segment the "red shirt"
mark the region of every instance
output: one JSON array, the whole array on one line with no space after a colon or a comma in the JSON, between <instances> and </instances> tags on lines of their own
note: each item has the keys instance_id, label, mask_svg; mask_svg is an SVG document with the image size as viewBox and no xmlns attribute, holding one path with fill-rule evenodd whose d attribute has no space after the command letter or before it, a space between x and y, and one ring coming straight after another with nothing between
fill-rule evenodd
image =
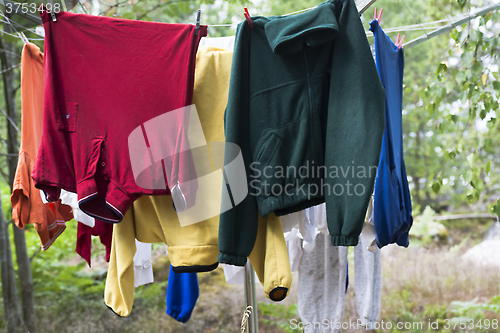
<instances>
[{"instance_id":1,"label":"red shirt","mask_svg":"<svg viewBox=\"0 0 500 333\"><path fill-rule=\"evenodd\" d=\"M44 117L42 140L32 175L37 187L45 192L49 201L57 200L61 188L77 193L80 207L85 213L107 222L120 222L125 212L134 201L143 194L154 195L171 194L166 185L163 189L144 189L136 184L132 170L127 139L132 131L145 122L165 113L191 104L193 90L195 59L199 39L207 34L206 26L201 26L197 35L195 25L157 23L62 12L58 13L56 23L52 19L49 12L41 12L45 32ZM162 161L152 168L161 168Z\"/></svg>"}]
</instances>

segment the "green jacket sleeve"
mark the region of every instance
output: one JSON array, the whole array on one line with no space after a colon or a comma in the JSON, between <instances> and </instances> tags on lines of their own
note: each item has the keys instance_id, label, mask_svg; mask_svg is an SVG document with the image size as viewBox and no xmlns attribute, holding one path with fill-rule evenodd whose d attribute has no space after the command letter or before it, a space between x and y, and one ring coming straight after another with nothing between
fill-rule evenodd
<instances>
[{"instance_id":1,"label":"green jacket sleeve","mask_svg":"<svg viewBox=\"0 0 500 333\"><path fill-rule=\"evenodd\" d=\"M332 195L326 195L327 218L332 244L336 246L353 246L358 244L358 237L362 230L365 215L373 188L379 159L384 126L384 114L385 92L381 84L367 39L355 5L353 0L335 1L339 27L339 33L335 41L333 52L325 153L325 162L330 173L324 182Z\"/></svg>"}]
</instances>

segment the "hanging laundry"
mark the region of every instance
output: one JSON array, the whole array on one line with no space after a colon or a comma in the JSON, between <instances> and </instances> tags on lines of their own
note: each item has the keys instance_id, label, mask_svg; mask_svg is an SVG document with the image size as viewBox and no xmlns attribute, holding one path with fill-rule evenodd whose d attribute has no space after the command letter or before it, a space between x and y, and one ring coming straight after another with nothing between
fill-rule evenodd
<instances>
[{"instance_id":1,"label":"hanging laundry","mask_svg":"<svg viewBox=\"0 0 500 333\"><path fill-rule=\"evenodd\" d=\"M77 194L75 193L69 192L65 190L61 190L60 197L62 203L71 207L73 212L74 219L79 222L88 226L89 227L94 227L95 223L95 218L92 217L86 214L79 208L78 203ZM42 190L38 190L43 201L48 203ZM39 88L43 91L43 86Z\"/></svg>"},{"instance_id":2,"label":"hanging laundry","mask_svg":"<svg viewBox=\"0 0 500 333\"><path fill-rule=\"evenodd\" d=\"M337 255L341 250L328 245L329 251L324 252L322 248L317 248L317 240L328 234L326 228L326 205L322 204L299 212L287 215L281 217L284 227L292 270L295 271L294 266L302 272L306 269L300 266L305 263L306 267L312 267L309 262L313 257L316 262L324 260L326 267L311 271L310 275L301 278L305 280L321 280L324 274L335 276L334 281L339 276L344 280L344 276L339 267L345 266L345 291L347 291L349 280L347 257ZM382 283L381 251L377 246L374 250L369 246L373 239L371 231L373 227L370 223L373 211L371 200L365 216L365 222L363 231L359 238L358 245L354 247L355 293L357 310L363 325L375 322L378 318L380 312ZM325 297L322 305L326 309L336 309L335 312L319 312L329 319L333 319L336 313L343 312L345 297L336 295L335 297ZM303 296L299 307L306 309L313 305L310 297ZM305 321L311 321L314 317L305 310ZM306 294L311 290L306 288L304 292L299 290L299 294ZM329 268L335 267L335 271L325 272ZM307 283L299 283L299 288ZM331 280L324 283L331 284ZM305 262L301 259L305 256ZM337 260L340 266L336 266ZM299 272L299 282L301 277Z\"/></svg>"},{"instance_id":3,"label":"hanging laundry","mask_svg":"<svg viewBox=\"0 0 500 333\"><path fill-rule=\"evenodd\" d=\"M177 214L173 206L171 196L143 196L137 200L127 212L122 222L114 226L110 261L105 289L105 303L120 316L128 316L132 308L134 296L135 275L134 270L134 257L136 253L135 239L147 243L164 243L168 245L168 251L171 262L177 272L198 272L211 271L217 267L217 219L212 219L192 225L181 227L177 218Z\"/></svg>"},{"instance_id":4,"label":"hanging laundry","mask_svg":"<svg viewBox=\"0 0 500 333\"><path fill-rule=\"evenodd\" d=\"M62 204L60 200L56 202L44 204L34 183L30 176L33 168L42 136L43 110L43 84L44 70L43 65L44 55L35 44L28 43L23 46L21 57L21 141L17 167L14 179L13 190L10 200L13 208L12 217L15 224L20 228L24 228L26 224L33 224L40 239L42 251L46 251L66 228L65 222L73 218L71 207Z\"/></svg>"},{"instance_id":5,"label":"hanging laundry","mask_svg":"<svg viewBox=\"0 0 500 333\"><path fill-rule=\"evenodd\" d=\"M240 146L245 166L249 193L241 203L221 214L219 237L219 262L243 266L253 247L257 230L258 210L263 217L273 212L281 216L326 202L328 227L333 245L351 246L357 244L372 191L376 167L378 163L384 123L384 93L356 7L352 0L333 0L325 2L309 12L287 17L253 17L253 30L245 21L238 26L225 124L226 142ZM225 161L226 166L232 159L228 156Z\"/></svg>"},{"instance_id":6,"label":"hanging laundry","mask_svg":"<svg viewBox=\"0 0 500 333\"><path fill-rule=\"evenodd\" d=\"M120 222L129 206L143 194L171 194L165 181L160 189L143 189L136 184L131 163L145 163L129 156L128 138L133 131L155 117L191 104L193 88L195 59L199 39L206 34L206 25L197 29L194 25L157 23L95 16L65 12L57 13L57 22L52 21L51 14L46 11L40 14L44 23L46 60L44 98L44 123L40 150L32 175L37 187L45 192L50 201L57 200L61 188L78 193L80 208L88 214L107 222ZM151 172L162 168L162 160L151 165Z\"/></svg>"},{"instance_id":7,"label":"hanging laundry","mask_svg":"<svg viewBox=\"0 0 500 333\"><path fill-rule=\"evenodd\" d=\"M168 278L166 297L166 313L179 322L185 323L189 320L199 296L199 287L197 275L196 273L175 273L171 265Z\"/></svg>"},{"instance_id":8,"label":"hanging laundry","mask_svg":"<svg viewBox=\"0 0 500 333\"><path fill-rule=\"evenodd\" d=\"M287 297L292 281L292 275L289 263L288 254L282 228L281 222L279 218L273 213L264 218L258 217L258 229L255 246L248 258L254 268L259 280L264 287L264 292L267 298L274 301L281 301Z\"/></svg>"},{"instance_id":9,"label":"hanging laundry","mask_svg":"<svg viewBox=\"0 0 500 333\"><path fill-rule=\"evenodd\" d=\"M374 325L380 314L382 295L382 261L380 249L376 249L374 253L369 246L370 244L362 234L359 239L359 243L354 249L354 265L355 291L356 307L362 326L375 327L366 325Z\"/></svg>"},{"instance_id":10,"label":"hanging laundry","mask_svg":"<svg viewBox=\"0 0 500 333\"><path fill-rule=\"evenodd\" d=\"M119 315L128 316L132 308L134 296L134 276L132 268L135 249L133 245L134 240L150 243L161 242L167 244L168 255L175 272L203 272L217 268L219 216L195 224L181 227L170 196L143 196L137 200L127 212L122 222L114 226L112 248L105 292L105 303ZM232 56L233 52L203 45L197 53L194 94L194 100L207 143L224 142L223 117L227 99ZM262 227L256 241L255 252L250 259L255 268L260 280L265 286L264 290L268 298L275 296L281 299L286 297L292 280L280 219L273 214L259 222ZM215 155L211 149L218 146L210 144L211 156Z\"/></svg>"},{"instance_id":11,"label":"hanging laundry","mask_svg":"<svg viewBox=\"0 0 500 333\"><path fill-rule=\"evenodd\" d=\"M107 223L96 219L94 227L90 227L82 223L78 222L77 235L76 247L76 251L87 263L90 268L91 264L91 249L92 245L91 236L99 236L101 242L105 247L106 252L105 259L108 263L110 258L113 229L113 224Z\"/></svg>"},{"instance_id":12,"label":"hanging laundry","mask_svg":"<svg viewBox=\"0 0 500 333\"><path fill-rule=\"evenodd\" d=\"M286 238L284 238L282 225L280 219L274 213L265 218L259 217L258 232L254 248L248 258L254 269L258 280L263 286L265 296L272 301L280 301L286 298L291 287L293 266L289 264L289 254L290 249L287 250ZM243 284L245 267L229 265L224 265L224 270L226 282L234 284ZM298 268L298 259L296 261Z\"/></svg>"},{"instance_id":13,"label":"hanging laundry","mask_svg":"<svg viewBox=\"0 0 500 333\"><path fill-rule=\"evenodd\" d=\"M395 243L406 248L409 244L409 231L413 222L411 200L403 155L402 124L402 103L404 60L403 50L398 48L385 33L381 28L377 20L373 20L370 24L370 29L373 33L375 38L375 54L377 68L383 85L386 91L385 127L380 158L374 190L374 223L376 231L376 243L381 248L389 244Z\"/></svg>"},{"instance_id":14,"label":"hanging laundry","mask_svg":"<svg viewBox=\"0 0 500 333\"><path fill-rule=\"evenodd\" d=\"M143 243L135 240L136 248L136 252L133 259L134 267L134 287L138 287L145 284L153 283L154 281L153 269L151 256L152 246L150 243Z\"/></svg>"},{"instance_id":15,"label":"hanging laundry","mask_svg":"<svg viewBox=\"0 0 500 333\"><path fill-rule=\"evenodd\" d=\"M228 36L226 37L203 37L200 41L199 46L213 46L221 49L228 50L234 50L235 36Z\"/></svg>"},{"instance_id":16,"label":"hanging laundry","mask_svg":"<svg viewBox=\"0 0 500 333\"><path fill-rule=\"evenodd\" d=\"M341 329L336 329L336 327L342 324L344 315L346 288L346 282L347 260L348 248L340 246L332 246L329 235L321 233L316 236L315 241L315 245L313 251L304 251L300 260L298 288L298 311L306 333L317 332L341 332ZM315 323L321 323L322 327L315 326ZM327 320L328 326L323 325L325 320Z\"/></svg>"},{"instance_id":17,"label":"hanging laundry","mask_svg":"<svg viewBox=\"0 0 500 333\"><path fill-rule=\"evenodd\" d=\"M281 301L286 297L291 286L292 278L290 269L288 269L286 257L287 255L285 242L283 236L283 230L280 219L273 214L264 219L259 218L259 230L254 247L249 257L249 259L254 269L258 281L264 286L264 293L267 298L276 301ZM213 46L224 49L232 50L234 47L235 36L228 37L205 37L201 39L200 45ZM244 284L244 267L224 265L224 273L226 278L226 282L234 284ZM196 76L202 72L201 64L197 62L197 67ZM207 77L212 77L209 70L202 74ZM203 54L202 49L198 53ZM229 81L229 74L226 79ZM227 90L224 96L227 97ZM195 92L195 100L197 95Z\"/></svg>"}]
</instances>

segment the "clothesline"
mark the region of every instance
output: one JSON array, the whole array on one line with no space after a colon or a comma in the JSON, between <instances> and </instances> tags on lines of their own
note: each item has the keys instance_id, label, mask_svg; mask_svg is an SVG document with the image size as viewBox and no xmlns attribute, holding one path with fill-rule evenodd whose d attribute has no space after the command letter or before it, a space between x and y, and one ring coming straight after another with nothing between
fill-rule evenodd
<instances>
[{"instance_id":1,"label":"clothesline","mask_svg":"<svg viewBox=\"0 0 500 333\"><path fill-rule=\"evenodd\" d=\"M289 16L301 13L317 8L317 6L313 6L305 9L300 10L285 14L281 15L282 16ZM233 26L233 23L222 23L220 24L212 24L206 25L209 27L229 27ZM366 4L359 12L361 16L372 4L376 2L376 0L372 0Z\"/></svg>"},{"instance_id":2,"label":"clothesline","mask_svg":"<svg viewBox=\"0 0 500 333\"><path fill-rule=\"evenodd\" d=\"M417 38L404 44L403 47L406 48L414 46L426 40L446 32L457 26L489 12L500 8L500 4L496 4L490 6L484 7L472 14L470 13L457 15L453 17L434 21L403 26L385 29L386 33L397 32L401 32L421 30L424 30L424 35ZM234 26L235 23L223 23L208 25L210 27L229 27ZM304 12L315 8L317 7L312 7L285 14L282 16L288 16ZM13 23L20 27L24 28L25 30L36 34L32 29L25 27L14 21L10 20L11 25ZM364 11L377 0L371 0L359 13L365 12ZM17 38L21 38L20 36L1 30L0 31L10 36ZM436 29L429 33L425 32L424 28L424 27L428 29ZM28 40L43 40L43 38L28 38ZM11 2L19 5L20 3L9 0L5 0L6 3ZM366 32L367 36L372 36L371 31L367 30ZM437 24L446 22L446 24L442 26ZM27 17L22 12L17 14ZM9 23L1 19L0 22ZM1 12L1 16L5 18L4 14ZM33 20L32 16L27 18Z\"/></svg>"},{"instance_id":3,"label":"clothesline","mask_svg":"<svg viewBox=\"0 0 500 333\"><path fill-rule=\"evenodd\" d=\"M430 35L426 33L423 28L432 29L439 29L445 27L437 23L445 23L450 24L454 20L459 20L471 17L471 14L461 14L450 18L432 21L428 22L390 28L385 29L386 33L423 30L425 34L424 39L428 39ZM284 16L288 16L298 14L316 8L316 6L281 15ZM209 24L208 27L231 27L235 25L235 23L222 23L218 24ZM360 11L361 14L377 0L370 0ZM29 32L36 33L31 29L21 25L13 20L9 20L13 23ZM15 38L21 38L17 35L0 30L0 32L3 32ZM10 2L18 5L22 4L15 1L5 0L6 3ZM27 38L30 40L44 40L41 38ZM366 32L367 36L372 36L371 31L367 30ZM413 45L412 41L405 44L405 46ZM0 22L9 23L1 19ZM2 12L1 16L5 18L5 16ZM496 5L491 6L497 8ZM21 12L20 15L25 14ZM422 37L419 37L420 40ZM479 16L477 15L473 17Z\"/></svg>"},{"instance_id":4,"label":"clothesline","mask_svg":"<svg viewBox=\"0 0 500 333\"><path fill-rule=\"evenodd\" d=\"M384 30L389 33L392 32L401 32L421 30L420 26L417 24L411 25L401 26L390 28ZM442 19L423 23L421 25L429 29L437 29L442 27L445 25L436 25L442 23L449 23L448 19ZM225 23L219 24L207 25L210 27L230 27L237 23ZM451 18L454 19L459 19L464 18L468 16L468 14L461 14ZM21 26L23 25L17 25L26 29L21 31L28 31L34 33L38 35L33 29L28 28ZM2 32L16 38L19 38L19 36L14 34L9 33L2 30L0 30ZM43 40L43 38L27 38L30 40ZM367 35L372 35L371 31L367 30ZM9 22L0 19L0 22L9 23ZM16 23L16 22L11 20L11 22ZM290 15L289 13L285 15Z\"/></svg>"}]
</instances>

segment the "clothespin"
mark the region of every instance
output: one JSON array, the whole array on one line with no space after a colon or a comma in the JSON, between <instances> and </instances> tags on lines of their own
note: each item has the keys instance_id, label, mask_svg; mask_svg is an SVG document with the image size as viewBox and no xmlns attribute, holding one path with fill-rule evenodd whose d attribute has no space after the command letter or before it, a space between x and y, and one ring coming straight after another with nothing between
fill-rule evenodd
<instances>
[{"instance_id":1,"label":"clothespin","mask_svg":"<svg viewBox=\"0 0 500 333\"><path fill-rule=\"evenodd\" d=\"M195 34L197 37L198 33L198 32L200 28L201 13L201 9L198 9L197 13L197 17L195 30Z\"/></svg>"},{"instance_id":2,"label":"clothespin","mask_svg":"<svg viewBox=\"0 0 500 333\"><path fill-rule=\"evenodd\" d=\"M18 32L19 35L24 44L30 43L29 42L27 38L24 34L23 32Z\"/></svg>"},{"instance_id":3,"label":"clothespin","mask_svg":"<svg viewBox=\"0 0 500 333\"><path fill-rule=\"evenodd\" d=\"M54 10L54 5L53 0L48 0L48 3L50 3L51 7L50 13L53 21L56 22L57 20Z\"/></svg>"},{"instance_id":4,"label":"clothespin","mask_svg":"<svg viewBox=\"0 0 500 333\"><path fill-rule=\"evenodd\" d=\"M253 23L249 13L247 7L244 7L244 15L251 29L252 28L253 30Z\"/></svg>"},{"instance_id":5,"label":"clothespin","mask_svg":"<svg viewBox=\"0 0 500 333\"><path fill-rule=\"evenodd\" d=\"M375 7L374 15L374 19L378 21L379 24L382 16L383 10L383 8L381 8L378 17L377 14L377 8Z\"/></svg>"},{"instance_id":6,"label":"clothespin","mask_svg":"<svg viewBox=\"0 0 500 333\"><path fill-rule=\"evenodd\" d=\"M12 27L12 30L16 32L19 37L23 42L25 44L27 44L29 42L27 38L24 34L24 33L17 31L17 30L10 19L6 16L2 14L2 16L6 19L8 24Z\"/></svg>"},{"instance_id":7,"label":"clothespin","mask_svg":"<svg viewBox=\"0 0 500 333\"><path fill-rule=\"evenodd\" d=\"M402 36L401 41L400 39L400 35L398 32L397 38L395 44L396 45L398 46L398 49L402 49L401 48L403 44L403 41L405 37L405 35Z\"/></svg>"}]
</instances>

